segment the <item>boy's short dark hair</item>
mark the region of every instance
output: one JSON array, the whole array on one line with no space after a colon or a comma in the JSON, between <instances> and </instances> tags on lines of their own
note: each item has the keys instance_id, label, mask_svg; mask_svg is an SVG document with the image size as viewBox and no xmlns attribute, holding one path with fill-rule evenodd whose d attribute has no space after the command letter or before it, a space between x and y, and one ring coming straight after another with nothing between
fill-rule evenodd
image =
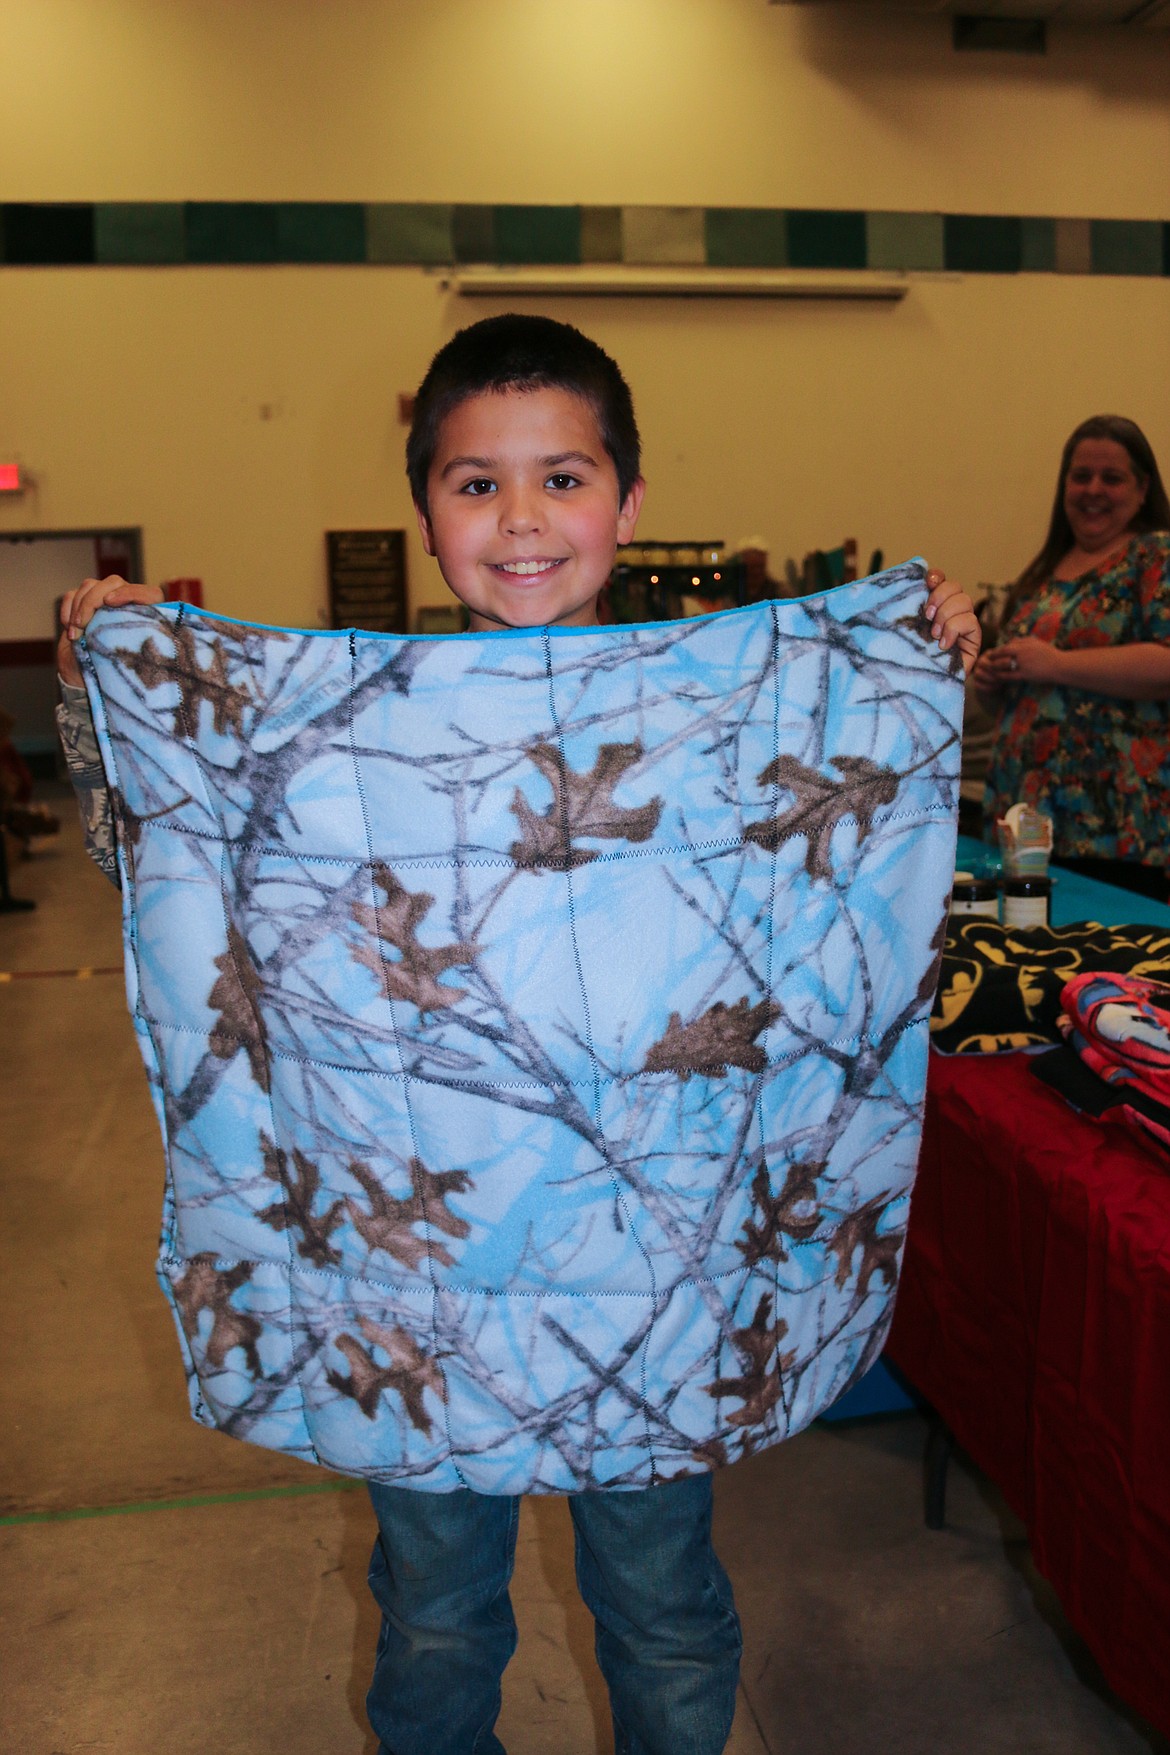
<instances>
[{"instance_id":1,"label":"boy's short dark hair","mask_svg":"<svg viewBox=\"0 0 1170 1755\"><path fill-rule=\"evenodd\" d=\"M443 420L469 397L486 392L529 391L556 387L573 393L588 401L597 419L603 444L615 466L622 502L640 475L640 441L630 390L616 363L598 344L571 325L541 316L512 313L484 319L459 331L433 358L418 392L406 450L407 475L414 500L425 512L427 504L427 483Z\"/></svg>"}]
</instances>

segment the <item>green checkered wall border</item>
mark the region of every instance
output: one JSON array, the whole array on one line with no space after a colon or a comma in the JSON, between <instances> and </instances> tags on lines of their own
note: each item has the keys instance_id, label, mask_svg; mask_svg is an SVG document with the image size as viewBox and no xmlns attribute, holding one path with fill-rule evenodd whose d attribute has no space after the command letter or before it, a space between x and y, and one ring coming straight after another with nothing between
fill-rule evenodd
<instances>
[{"instance_id":1,"label":"green checkered wall border","mask_svg":"<svg viewBox=\"0 0 1170 1755\"><path fill-rule=\"evenodd\" d=\"M296 202L192 202L182 203L0 203L0 266L163 266L311 264L548 266L590 263L985 273L1047 273L1170 277L1170 220L1111 220L790 208L610 207L507 204Z\"/></svg>"}]
</instances>

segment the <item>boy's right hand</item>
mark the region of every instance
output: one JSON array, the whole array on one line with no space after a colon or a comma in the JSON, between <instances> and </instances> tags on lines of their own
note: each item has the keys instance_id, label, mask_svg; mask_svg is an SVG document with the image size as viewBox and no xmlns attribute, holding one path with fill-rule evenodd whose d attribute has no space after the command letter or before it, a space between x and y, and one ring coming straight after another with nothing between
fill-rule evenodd
<instances>
[{"instance_id":1,"label":"boy's right hand","mask_svg":"<svg viewBox=\"0 0 1170 1755\"><path fill-rule=\"evenodd\" d=\"M82 676L74 650L74 644L97 610L105 605L152 604L164 601L160 587L128 582L115 575L100 580L87 578L80 588L66 594L62 601L60 614L62 630L57 647L57 670L62 681L74 687L82 686Z\"/></svg>"}]
</instances>

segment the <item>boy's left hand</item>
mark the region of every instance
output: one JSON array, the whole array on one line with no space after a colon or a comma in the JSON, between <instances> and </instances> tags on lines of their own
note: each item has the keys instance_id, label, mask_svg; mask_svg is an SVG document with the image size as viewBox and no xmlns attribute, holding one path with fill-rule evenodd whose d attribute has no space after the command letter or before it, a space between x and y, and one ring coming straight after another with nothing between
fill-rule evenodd
<instances>
[{"instance_id":1,"label":"boy's left hand","mask_svg":"<svg viewBox=\"0 0 1170 1755\"><path fill-rule=\"evenodd\" d=\"M928 596L926 610L932 622L937 642L944 653L957 646L962 662L965 677L970 674L979 656L982 632L971 600L961 586L948 579L941 569L931 569L927 575Z\"/></svg>"}]
</instances>

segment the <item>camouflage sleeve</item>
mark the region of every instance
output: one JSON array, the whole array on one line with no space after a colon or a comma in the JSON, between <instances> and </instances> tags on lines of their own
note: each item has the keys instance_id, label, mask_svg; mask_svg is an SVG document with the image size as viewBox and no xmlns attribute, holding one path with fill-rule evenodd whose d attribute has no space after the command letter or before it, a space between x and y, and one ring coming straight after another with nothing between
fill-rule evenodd
<instances>
[{"instance_id":1,"label":"camouflage sleeve","mask_svg":"<svg viewBox=\"0 0 1170 1755\"><path fill-rule=\"evenodd\" d=\"M87 696L84 689L60 682L61 701L56 710L56 720L66 763L77 798L88 853L106 876L118 884L114 820L108 788Z\"/></svg>"}]
</instances>

